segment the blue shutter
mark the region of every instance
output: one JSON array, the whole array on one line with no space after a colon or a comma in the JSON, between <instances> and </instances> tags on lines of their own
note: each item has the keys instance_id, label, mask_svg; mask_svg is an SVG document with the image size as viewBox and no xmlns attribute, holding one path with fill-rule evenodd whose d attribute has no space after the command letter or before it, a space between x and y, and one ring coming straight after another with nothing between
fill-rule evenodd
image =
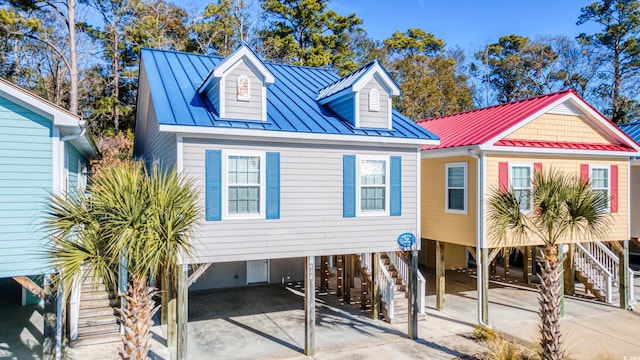
<instances>
[{"instance_id":1,"label":"blue shutter","mask_svg":"<svg viewBox=\"0 0 640 360\"><path fill-rule=\"evenodd\" d=\"M401 167L401 156L391 156L390 159L390 216L400 216L402 207L402 197L401 184L402 180Z\"/></svg>"},{"instance_id":2,"label":"blue shutter","mask_svg":"<svg viewBox=\"0 0 640 360\"><path fill-rule=\"evenodd\" d=\"M344 155L343 158L343 217L356 217L356 159L355 155Z\"/></svg>"},{"instance_id":3,"label":"blue shutter","mask_svg":"<svg viewBox=\"0 0 640 360\"><path fill-rule=\"evenodd\" d=\"M266 155L266 219L280 219L280 152L267 152Z\"/></svg>"},{"instance_id":4,"label":"blue shutter","mask_svg":"<svg viewBox=\"0 0 640 360\"><path fill-rule=\"evenodd\" d=\"M206 190L206 220L211 221L221 220L222 206L222 169L221 164L222 156L220 150L206 150L206 172L205 176Z\"/></svg>"}]
</instances>

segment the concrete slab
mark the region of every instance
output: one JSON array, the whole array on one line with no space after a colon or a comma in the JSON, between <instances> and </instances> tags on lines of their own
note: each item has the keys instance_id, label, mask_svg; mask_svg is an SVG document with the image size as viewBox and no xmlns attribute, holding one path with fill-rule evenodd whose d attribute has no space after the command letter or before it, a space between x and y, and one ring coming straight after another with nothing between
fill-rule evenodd
<instances>
[{"instance_id":1,"label":"concrete slab","mask_svg":"<svg viewBox=\"0 0 640 360\"><path fill-rule=\"evenodd\" d=\"M640 313L637 305L634 311L620 309L615 306L575 297L565 297L565 315L560 324L568 356L576 359L599 358L631 358L640 356L640 343L637 339L640 331ZM524 343L535 345L538 341L538 290L507 283L491 281L489 295L489 320L492 327ZM477 293L475 289L475 279L473 270L459 270L457 271L447 271L447 291L445 309L442 313L466 323L477 323ZM636 276L634 289L637 300L640 295L640 277ZM428 295L426 303L430 306L435 306L435 295ZM431 275L430 271L426 282L431 282ZM433 290L426 293L433 294Z\"/></svg>"},{"instance_id":2,"label":"concrete slab","mask_svg":"<svg viewBox=\"0 0 640 360\"><path fill-rule=\"evenodd\" d=\"M44 318L43 316L44 310L42 305L21 306L21 286L12 279L0 279L0 359L41 359L42 353L42 347Z\"/></svg>"}]
</instances>

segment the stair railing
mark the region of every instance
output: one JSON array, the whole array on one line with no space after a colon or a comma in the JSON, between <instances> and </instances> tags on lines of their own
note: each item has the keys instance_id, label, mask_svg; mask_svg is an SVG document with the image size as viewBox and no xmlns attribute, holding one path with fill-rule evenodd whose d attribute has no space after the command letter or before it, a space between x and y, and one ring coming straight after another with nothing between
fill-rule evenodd
<instances>
[{"instance_id":1,"label":"stair railing","mask_svg":"<svg viewBox=\"0 0 640 360\"><path fill-rule=\"evenodd\" d=\"M381 259L378 265L380 267L379 276L377 280L379 285L382 299L386 305L387 315L389 319L394 319L394 284L393 280L391 276L387 270L385 265Z\"/></svg>"},{"instance_id":2,"label":"stair railing","mask_svg":"<svg viewBox=\"0 0 640 360\"><path fill-rule=\"evenodd\" d=\"M614 253L606 246L599 242L591 242L587 243L581 243L593 256L599 262L613 275L613 280L614 284L619 284L619 257Z\"/></svg>"},{"instance_id":3,"label":"stair railing","mask_svg":"<svg viewBox=\"0 0 640 360\"><path fill-rule=\"evenodd\" d=\"M411 274L410 269L410 265L406 261L403 256L395 252L388 252L388 256L392 264L394 265L405 284L409 284L411 282L409 281ZM418 279L418 306L420 314L425 314L426 281L424 277L418 269L417 273Z\"/></svg>"},{"instance_id":4,"label":"stair railing","mask_svg":"<svg viewBox=\"0 0 640 360\"><path fill-rule=\"evenodd\" d=\"M579 260L574 262L576 267L593 283L596 288L604 292L605 300L608 304L612 302L612 294L613 296L612 285L614 276L605 265L602 264L589 250L589 248L585 247L583 243L576 243L575 260Z\"/></svg>"}]
</instances>

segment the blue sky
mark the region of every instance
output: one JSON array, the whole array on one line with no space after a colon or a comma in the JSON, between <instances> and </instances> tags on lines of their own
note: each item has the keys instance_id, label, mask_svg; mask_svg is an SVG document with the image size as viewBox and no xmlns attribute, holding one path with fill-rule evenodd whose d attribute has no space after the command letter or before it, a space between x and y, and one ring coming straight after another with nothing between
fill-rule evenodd
<instances>
[{"instance_id":1,"label":"blue sky","mask_svg":"<svg viewBox=\"0 0 640 360\"><path fill-rule=\"evenodd\" d=\"M364 22L363 26L374 39L381 40L388 37L396 30L403 31L411 27L418 27L430 32L447 43L447 47L456 46L468 49L479 48L488 43L496 42L501 36L515 34L533 38L544 35L563 35L574 37L582 32L590 33L599 30L595 24L575 25L581 9L596 0L394 0L333 0L329 6L340 14L356 13Z\"/></svg>"},{"instance_id":2,"label":"blue sky","mask_svg":"<svg viewBox=\"0 0 640 360\"><path fill-rule=\"evenodd\" d=\"M328 7L343 15L354 13L364 21L363 26L374 39L381 40L390 36L396 30L404 31L411 27L421 28L444 40L449 48L456 46L472 51L478 50L487 44L497 42L501 36L515 34L532 38L549 35L565 35L573 38L582 32L591 33L598 31L599 27L594 24L575 25L581 8L597 0L332 0ZM190 8L196 7L202 9L207 4L217 0L173 0L176 4Z\"/></svg>"}]
</instances>

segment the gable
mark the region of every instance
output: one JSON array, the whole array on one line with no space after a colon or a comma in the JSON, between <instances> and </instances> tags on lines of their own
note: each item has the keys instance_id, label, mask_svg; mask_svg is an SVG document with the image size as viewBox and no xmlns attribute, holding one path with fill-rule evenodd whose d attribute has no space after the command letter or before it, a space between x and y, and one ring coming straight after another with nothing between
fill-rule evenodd
<instances>
[{"instance_id":1,"label":"gable","mask_svg":"<svg viewBox=\"0 0 640 360\"><path fill-rule=\"evenodd\" d=\"M587 122L583 117L576 115L561 114L554 111L554 113L549 112L542 115L508 135L503 139L514 140L528 140L554 142L567 142L580 143L603 144L609 144L613 142Z\"/></svg>"},{"instance_id":2,"label":"gable","mask_svg":"<svg viewBox=\"0 0 640 360\"><path fill-rule=\"evenodd\" d=\"M225 102L225 112L224 117L229 118L252 120L262 120L262 102L263 93L262 89L263 85L260 79L244 61L241 60L229 73L225 75L224 80L221 84L224 84L224 96L220 99Z\"/></svg>"},{"instance_id":3,"label":"gable","mask_svg":"<svg viewBox=\"0 0 640 360\"><path fill-rule=\"evenodd\" d=\"M388 92L380 83L376 77L372 77L362 88L359 93L359 127L366 128L390 128L389 96ZM375 99L376 95L371 92L377 93L377 99ZM371 104L372 101L378 104ZM374 105L373 110L371 105ZM374 99L371 98L373 94Z\"/></svg>"}]
</instances>

